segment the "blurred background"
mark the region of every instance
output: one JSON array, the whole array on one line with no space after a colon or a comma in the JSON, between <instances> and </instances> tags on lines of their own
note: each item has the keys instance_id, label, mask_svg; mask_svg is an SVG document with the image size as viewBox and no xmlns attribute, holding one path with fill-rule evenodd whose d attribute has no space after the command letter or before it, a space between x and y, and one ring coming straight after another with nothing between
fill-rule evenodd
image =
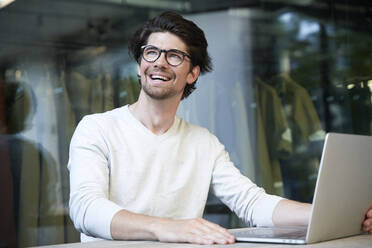
<instances>
[{"instance_id":1,"label":"blurred background","mask_svg":"<svg viewBox=\"0 0 372 248\"><path fill-rule=\"evenodd\" d=\"M140 90L136 75L136 62L128 56L127 42L135 30L148 19L166 10L176 11L193 21L203 29L209 43L209 50L214 66L214 71L199 78L196 91L181 103L178 114L189 122L206 127L221 140L237 168L268 192L299 201L311 202L326 132L335 132L371 135L372 119L372 2L365 0L203 0L0 0L0 187L2 199L0 214L0 247L16 247L79 242L79 236L68 215L69 181L67 167L69 143L76 126L84 115L105 111L134 102ZM245 225L211 194L205 210L204 217L228 228L239 227Z\"/></svg>"}]
</instances>

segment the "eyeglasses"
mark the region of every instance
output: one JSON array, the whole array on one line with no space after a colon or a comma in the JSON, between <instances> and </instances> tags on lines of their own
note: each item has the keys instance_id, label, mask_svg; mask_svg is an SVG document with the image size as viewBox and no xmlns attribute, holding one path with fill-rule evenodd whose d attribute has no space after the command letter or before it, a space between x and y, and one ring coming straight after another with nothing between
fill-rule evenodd
<instances>
[{"instance_id":1,"label":"eyeglasses","mask_svg":"<svg viewBox=\"0 0 372 248\"><path fill-rule=\"evenodd\" d=\"M187 57L191 59L191 57L187 54L186 53L176 49L164 50L166 49L161 49L151 45L145 45L141 47L142 51L142 56L145 61L152 63L156 61L161 55L164 51L167 63L172 66L177 66L181 64L184 60L186 56Z\"/></svg>"}]
</instances>

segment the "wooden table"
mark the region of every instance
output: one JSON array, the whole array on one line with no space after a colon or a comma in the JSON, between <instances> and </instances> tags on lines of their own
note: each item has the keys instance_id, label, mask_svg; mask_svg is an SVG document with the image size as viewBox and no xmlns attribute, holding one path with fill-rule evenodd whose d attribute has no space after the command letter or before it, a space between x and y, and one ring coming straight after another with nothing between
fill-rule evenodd
<instances>
[{"instance_id":1,"label":"wooden table","mask_svg":"<svg viewBox=\"0 0 372 248\"><path fill-rule=\"evenodd\" d=\"M44 248L99 248L105 247L110 248L150 248L157 247L168 248L172 247L181 248L194 248L201 247L199 248L220 247L228 248L237 247L241 248L249 247L272 248L302 248L304 247L309 248L313 247L322 248L365 248L367 247L372 248L372 235L360 235L356 236L340 239L313 244L307 245L290 245L274 244L244 243L240 242L230 245L201 245L173 243L167 243L151 241L99 241L84 243L73 243L57 245L45 246L41 246Z\"/></svg>"}]
</instances>

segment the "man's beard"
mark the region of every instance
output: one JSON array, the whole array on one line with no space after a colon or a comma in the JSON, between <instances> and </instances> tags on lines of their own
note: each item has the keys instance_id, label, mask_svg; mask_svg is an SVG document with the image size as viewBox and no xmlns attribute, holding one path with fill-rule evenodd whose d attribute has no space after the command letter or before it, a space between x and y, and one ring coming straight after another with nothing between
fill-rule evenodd
<instances>
[{"instance_id":1,"label":"man's beard","mask_svg":"<svg viewBox=\"0 0 372 248\"><path fill-rule=\"evenodd\" d=\"M171 88L158 88L152 87L147 84L144 85L142 85L142 88L147 95L154 99L159 100L163 100L171 98L175 96L181 92L177 92L175 89Z\"/></svg>"},{"instance_id":2,"label":"man's beard","mask_svg":"<svg viewBox=\"0 0 372 248\"><path fill-rule=\"evenodd\" d=\"M182 91L176 91L178 90L173 87L166 88L162 87L157 88L159 87L150 86L148 83L142 84L141 79L141 78L138 78L139 82L143 90L147 95L156 100L163 100L171 98L179 94L182 94L184 89L180 90Z\"/></svg>"}]
</instances>

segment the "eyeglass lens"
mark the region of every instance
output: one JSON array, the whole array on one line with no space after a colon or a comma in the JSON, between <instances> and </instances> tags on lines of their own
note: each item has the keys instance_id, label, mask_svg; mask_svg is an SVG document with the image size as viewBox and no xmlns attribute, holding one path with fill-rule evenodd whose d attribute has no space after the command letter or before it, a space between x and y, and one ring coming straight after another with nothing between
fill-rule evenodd
<instances>
[{"instance_id":1,"label":"eyeglass lens","mask_svg":"<svg viewBox=\"0 0 372 248\"><path fill-rule=\"evenodd\" d=\"M143 57L146 61L151 62L155 62L160 56L162 52L165 52L166 56L166 61L171 65L175 66L180 65L183 61L185 56L182 52L175 49L167 50L162 50L158 48L153 46L148 46L150 47L145 47L143 53Z\"/></svg>"}]
</instances>

